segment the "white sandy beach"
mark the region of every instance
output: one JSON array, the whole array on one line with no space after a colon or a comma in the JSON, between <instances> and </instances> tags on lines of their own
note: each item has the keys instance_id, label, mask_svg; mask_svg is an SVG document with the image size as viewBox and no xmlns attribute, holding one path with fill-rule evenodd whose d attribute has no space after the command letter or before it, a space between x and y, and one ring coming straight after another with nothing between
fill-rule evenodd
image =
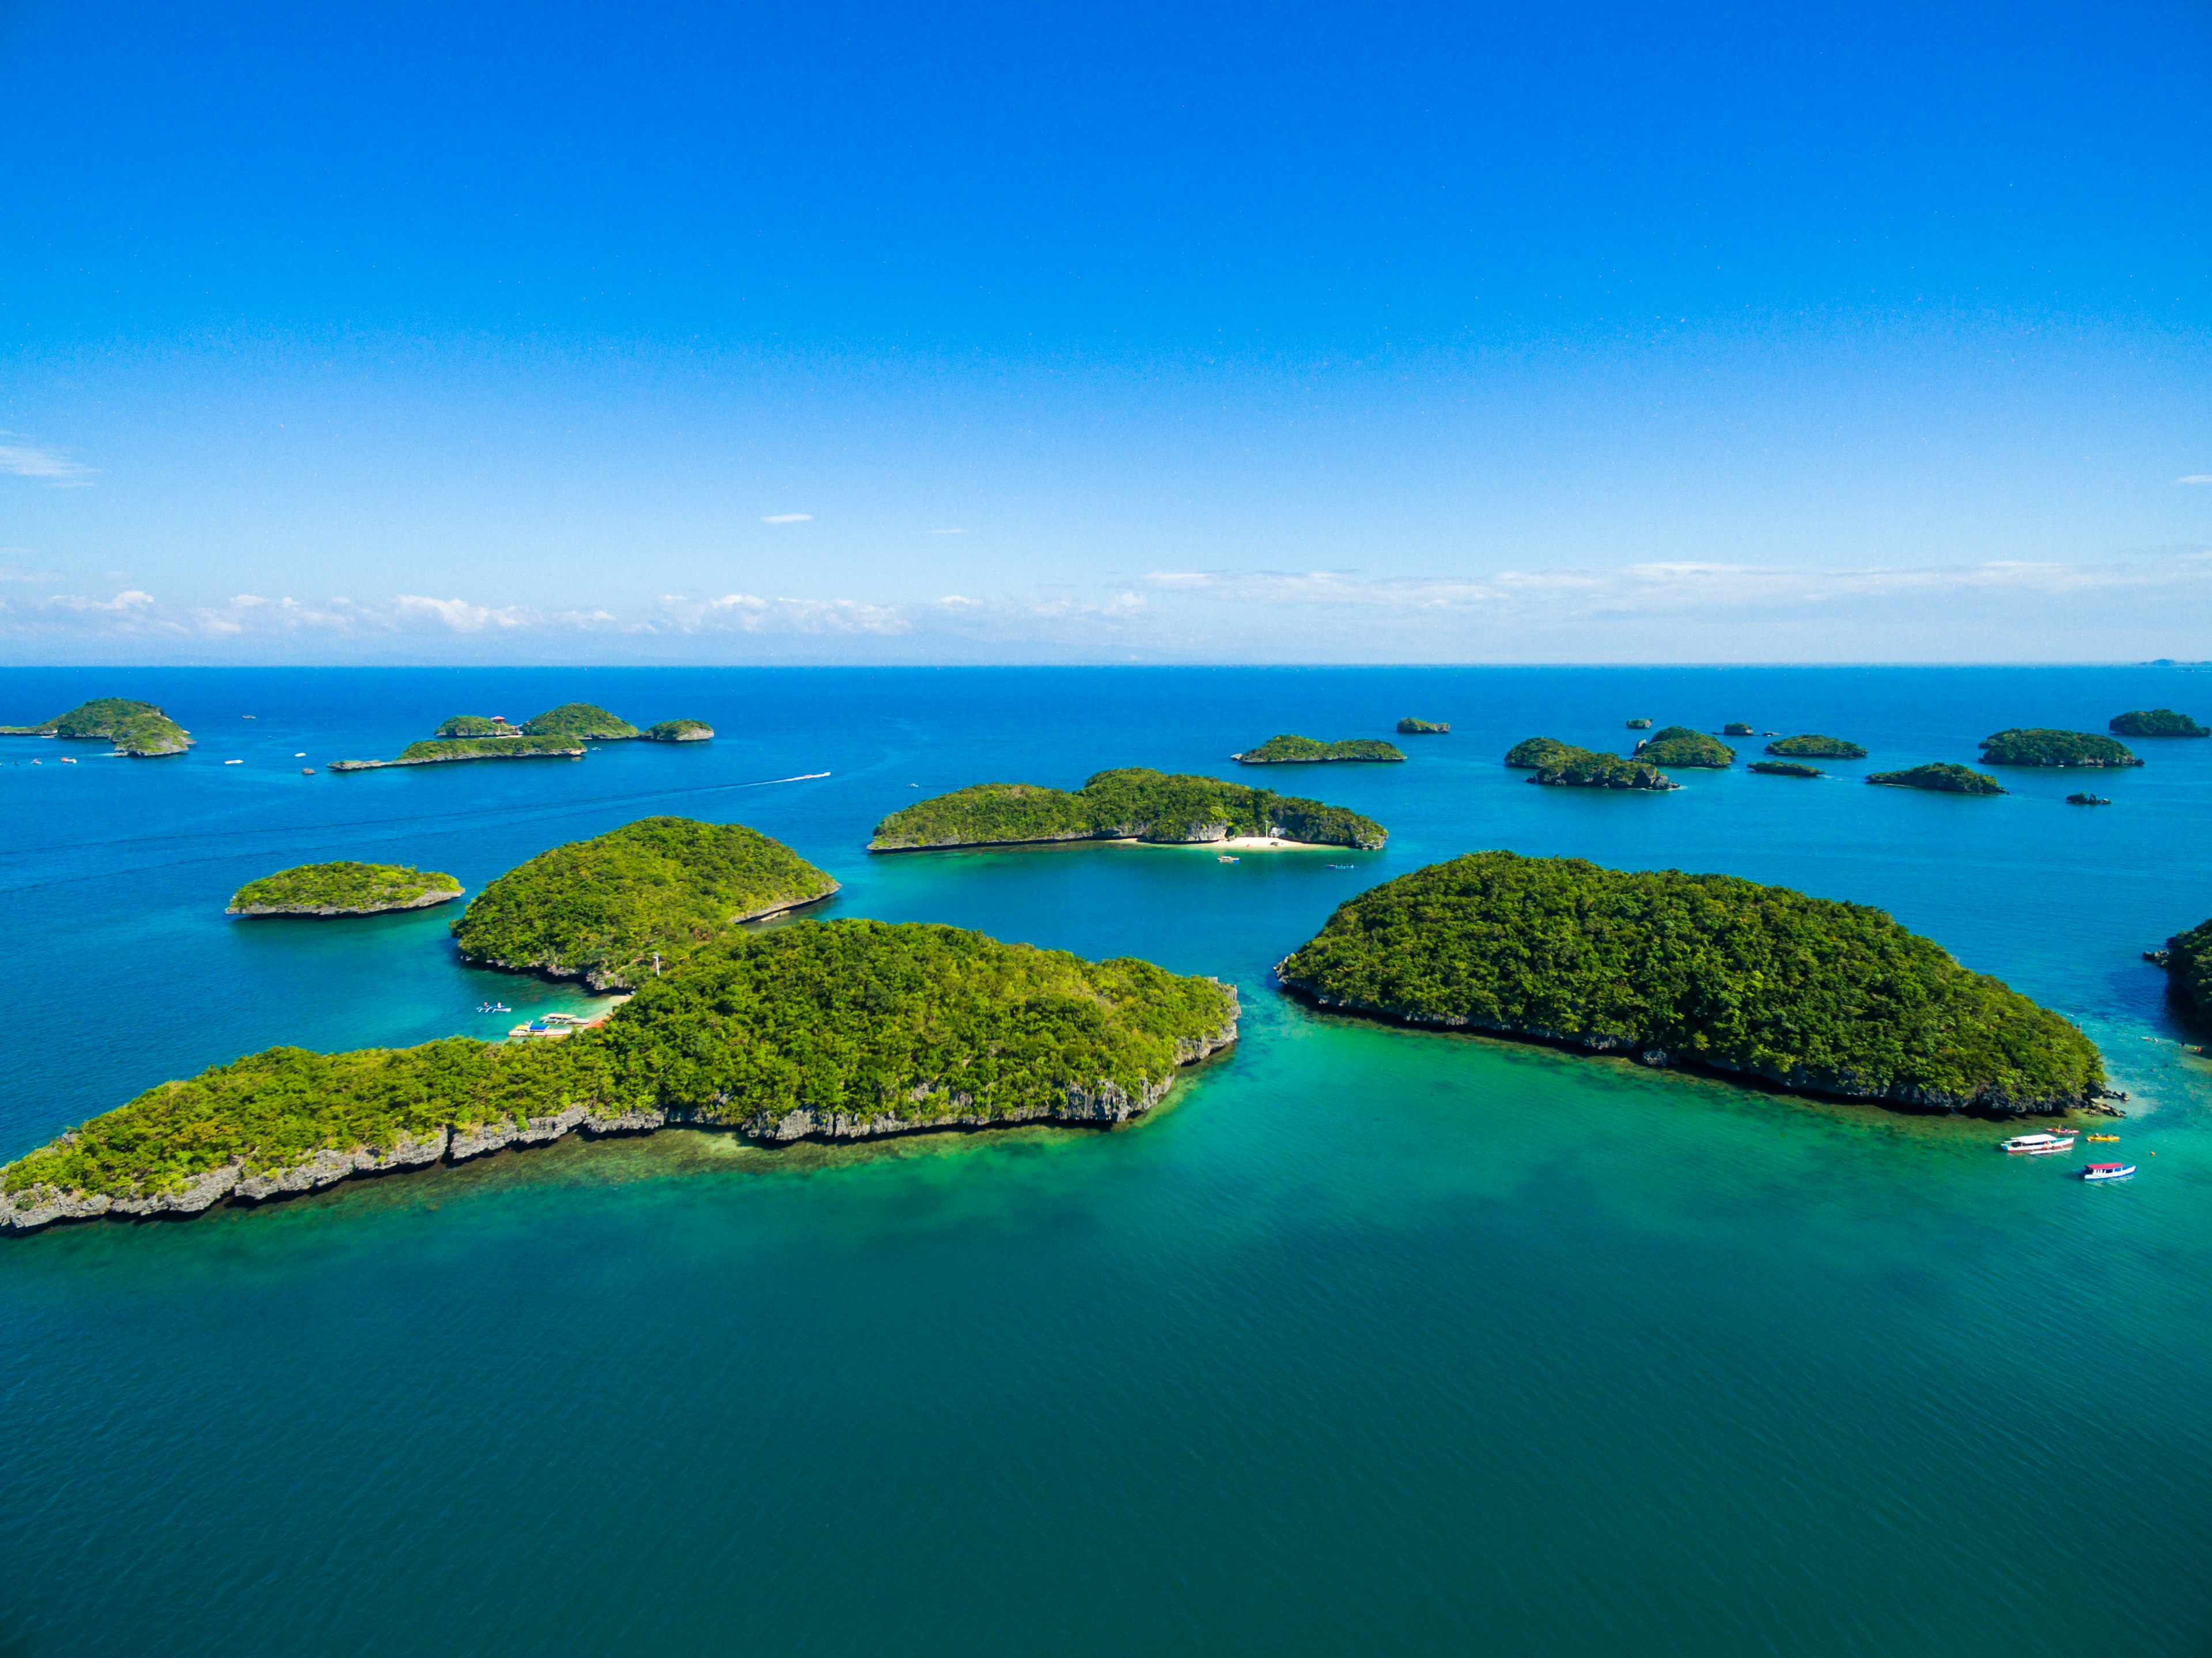
<instances>
[{"instance_id":1,"label":"white sandy beach","mask_svg":"<svg viewBox=\"0 0 2212 1658\"><path fill-rule=\"evenodd\" d=\"M1131 840L1116 841L1113 844L1133 845L1217 852L1319 850L1328 852L1350 852L1357 848L1319 843L1301 842L1291 840L1240 835L1209 841L1167 843Z\"/></svg>"}]
</instances>

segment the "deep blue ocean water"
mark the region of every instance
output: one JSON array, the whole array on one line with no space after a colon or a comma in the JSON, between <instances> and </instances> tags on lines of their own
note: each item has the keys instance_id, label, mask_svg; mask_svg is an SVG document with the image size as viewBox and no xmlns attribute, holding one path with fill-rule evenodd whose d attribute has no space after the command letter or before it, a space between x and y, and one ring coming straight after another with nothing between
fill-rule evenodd
<instances>
[{"instance_id":1,"label":"deep blue ocean water","mask_svg":"<svg viewBox=\"0 0 2212 1658\"><path fill-rule=\"evenodd\" d=\"M2212 1083L2140 952L2212 914L2212 742L2137 742L2147 767L2094 778L2111 809L2064 806L2080 774L2008 773L2001 799L1866 788L1865 770L1975 755L1974 738L2013 724L2097 730L2118 710L2166 704L2212 719L2212 677L2134 670L0 671L0 722L40 719L98 694L155 700L200 738L185 759L110 760L99 745L0 739L0 855L14 990L0 1061L0 1159L159 1082L277 1042L344 1048L503 1029L476 1005L574 1006L576 991L462 967L438 912L342 924L243 923L221 913L242 880L297 862L354 856L450 870L472 889L542 848L660 811L750 823L845 883L827 914L946 921L1092 956L1131 953L1240 986L1244 1039L1147 1120L1116 1133L1034 1132L768 1152L702 1133L537 1151L185 1223L85 1225L0 1243L0 1654L1107 1653L2201 1654L2212 1646ZM1432 859L1489 846L1732 873L1873 903L2083 1024L2132 1098L2119 1151L2145 1172L2108 1189L1992 1152L1998 1127L1797 1100L1526 1047L1333 1020L1284 1000L1267 975L1346 896ZM1247 855L1121 847L868 858L870 825L921 796L986 778L1064 785L1122 763L1240 776L1226 754L1276 732L1383 736L1404 713L1452 721L1401 767L1312 767L1264 780L1370 812L1394 832L1385 853ZM1634 716L1854 737L1874 752L1815 782L1693 771L1662 797L1529 788L1498 756L1528 734L1623 749ZM328 760L388 755L456 711L525 715L568 699L716 726L711 745L606 745L586 758L331 775Z\"/></svg>"}]
</instances>

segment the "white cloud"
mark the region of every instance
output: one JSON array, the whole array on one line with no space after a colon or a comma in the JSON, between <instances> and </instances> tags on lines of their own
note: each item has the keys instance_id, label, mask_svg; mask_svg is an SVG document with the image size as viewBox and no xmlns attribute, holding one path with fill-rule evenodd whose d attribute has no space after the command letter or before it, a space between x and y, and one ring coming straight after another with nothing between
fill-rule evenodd
<instances>
[{"instance_id":1,"label":"white cloud","mask_svg":"<svg viewBox=\"0 0 2212 1658\"><path fill-rule=\"evenodd\" d=\"M52 451L30 444L0 440L0 473L40 479L55 487L82 487L89 484L95 471ZM18 435L0 430L0 440L7 440Z\"/></svg>"},{"instance_id":2,"label":"white cloud","mask_svg":"<svg viewBox=\"0 0 2212 1658\"><path fill-rule=\"evenodd\" d=\"M2174 481L2179 485L2212 485L2212 473L2184 476Z\"/></svg>"},{"instance_id":3,"label":"white cloud","mask_svg":"<svg viewBox=\"0 0 2212 1658\"><path fill-rule=\"evenodd\" d=\"M765 524L778 525L812 521L812 514L803 513L793 513L764 516L759 520Z\"/></svg>"},{"instance_id":4,"label":"white cloud","mask_svg":"<svg viewBox=\"0 0 2212 1658\"><path fill-rule=\"evenodd\" d=\"M746 593L702 599L677 595L663 596L659 604L665 625L684 634L718 632L870 635L892 635L908 632L912 625L896 606L866 604L848 599L824 600L762 598Z\"/></svg>"}]
</instances>

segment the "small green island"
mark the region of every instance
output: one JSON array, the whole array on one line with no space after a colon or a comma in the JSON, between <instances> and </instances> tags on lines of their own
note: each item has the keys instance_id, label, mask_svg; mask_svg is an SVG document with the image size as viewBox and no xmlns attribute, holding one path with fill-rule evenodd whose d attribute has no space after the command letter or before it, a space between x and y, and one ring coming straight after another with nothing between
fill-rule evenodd
<instances>
[{"instance_id":1,"label":"small green island","mask_svg":"<svg viewBox=\"0 0 2212 1658\"><path fill-rule=\"evenodd\" d=\"M1783 738L1765 745L1765 752L1771 756L1790 758L1860 759L1867 757L1868 750L1857 743L1824 735L1808 733Z\"/></svg>"},{"instance_id":2,"label":"small green island","mask_svg":"<svg viewBox=\"0 0 2212 1658\"><path fill-rule=\"evenodd\" d=\"M447 739L460 738L513 737L521 735L520 727L510 724L501 716L455 715L439 725L434 734L436 738Z\"/></svg>"},{"instance_id":3,"label":"small green island","mask_svg":"<svg viewBox=\"0 0 2212 1658\"><path fill-rule=\"evenodd\" d=\"M659 722L643 730L639 735L644 741L682 743L711 740L715 735L714 728L702 720L678 719Z\"/></svg>"},{"instance_id":4,"label":"small green island","mask_svg":"<svg viewBox=\"0 0 2212 1658\"><path fill-rule=\"evenodd\" d=\"M1655 732L1651 737L1638 741L1632 757L1656 766L1695 768L1724 768L1735 763L1735 750L1711 735L1679 726L1671 726Z\"/></svg>"},{"instance_id":5,"label":"small green island","mask_svg":"<svg viewBox=\"0 0 2212 1658\"><path fill-rule=\"evenodd\" d=\"M2212 1022L2212 919L2169 938L2162 950L2146 953L2148 958L2167 971L2170 993L2197 1023Z\"/></svg>"},{"instance_id":6,"label":"small green island","mask_svg":"<svg viewBox=\"0 0 2212 1658\"><path fill-rule=\"evenodd\" d=\"M625 740L640 737L640 728L599 707L584 702L566 703L526 720L520 729L527 737L559 737L598 741Z\"/></svg>"},{"instance_id":7,"label":"small green island","mask_svg":"<svg viewBox=\"0 0 2212 1658\"><path fill-rule=\"evenodd\" d=\"M2119 742L2103 735L2044 728L2014 728L2000 732L1982 740L1982 763L2023 767L2126 768L2142 765L2143 762Z\"/></svg>"},{"instance_id":8,"label":"small green island","mask_svg":"<svg viewBox=\"0 0 2212 1658\"><path fill-rule=\"evenodd\" d=\"M1396 726L1396 731L1401 734L1449 734L1451 729L1448 722L1431 721L1411 716L1401 718Z\"/></svg>"},{"instance_id":9,"label":"small green island","mask_svg":"<svg viewBox=\"0 0 2212 1658\"><path fill-rule=\"evenodd\" d=\"M225 913L247 916L350 917L428 908L452 901L463 894L462 884L449 874L399 865L347 860L296 866L247 883L234 893Z\"/></svg>"},{"instance_id":10,"label":"small green island","mask_svg":"<svg viewBox=\"0 0 2212 1658\"><path fill-rule=\"evenodd\" d=\"M1654 723L1650 718L1629 718L1626 722L1626 728L1632 730L1650 730Z\"/></svg>"},{"instance_id":11,"label":"small green island","mask_svg":"<svg viewBox=\"0 0 2212 1658\"><path fill-rule=\"evenodd\" d=\"M2108 731L2118 736L2138 737L2212 738L2212 728L2203 725L2190 716L2169 708L2127 712L2112 717L2108 723Z\"/></svg>"},{"instance_id":12,"label":"small green island","mask_svg":"<svg viewBox=\"0 0 2212 1658\"><path fill-rule=\"evenodd\" d=\"M867 848L873 853L1043 843L1125 841L1167 845L1211 845L1230 841L1282 841L1373 850L1384 846L1388 831L1373 820L1340 807L1205 777L1131 767L1097 773L1076 793L1026 784L985 783L918 802L885 817L876 827Z\"/></svg>"},{"instance_id":13,"label":"small green island","mask_svg":"<svg viewBox=\"0 0 2212 1658\"><path fill-rule=\"evenodd\" d=\"M1747 763L1747 771L1756 774L1803 778L1819 777L1823 774L1819 768L1794 762L1759 761Z\"/></svg>"},{"instance_id":14,"label":"small green island","mask_svg":"<svg viewBox=\"0 0 2212 1658\"><path fill-rule=\"evenodd\" d=\"M1754 728L1747 723L1737 721L1725 723L1721 735L1724 737L1749 737L1755 734Z\"/></svg>"},{"instance_id":15,"label":"small green island","mask_svg":"<svg viewBox=\"0 0 2212 1658\"><path fill-rule=\"evenodd\" d=\"M38 725L0 726L0 735L109 740L115 753L137 757L155 757L185 753L196 740L158 707L145 701L118 698L101 698L84 702L74 709Z\"/></svg>"},{"instance_id":16,"label":"small green island","mask_svg":"<svg viewBox=\"0 0 2212 1658\"><path fill-rule=\"evenodd\" d=\"M1110 1128L1150 1110L1166 1096L1177 1071L1234 1043L1239 1010L1232 987L1127 957L1095 963L944 926L840 920L723 938L646 983L601 1026L554 1041L495 1044L452 1037L410 1048L327 1054L276 1047L152 1089L0 1169L0 1230L27 1232L61 1221L199 1213L217 1204L252 1205L360 1177L461 1160L566 1137L646 1133L670 1125L725 1130L769 1144L1048 1123Z\"/></svg>"},{"instance_id":17,"label":"small green island","mask_svg":"<svg viewBox=\"0 0 2212 1658\"><path fill-rule=\"evenodd\" d=\"M839 890L836 881L781 843L740 824L716 825L676 817L654 817L597 837L553 847L488 884L451 927L462 957L476 963L556 977L580 977L597 991L637 986L737 926L818 902Z\"/></svg>"},{"instance_id":18,"label":"small green island","mask_svg":"<svg viewBox=\"0 0 2212 1658\"><path fill-rule=\"evenodd\" d=\"M1255 748L1231 755L1231 759L1244 764L1302 764L1305 763L1403 762L1407 756L1393 744L1377 738L1354 738L1326 743L1303 736L1279 734Z\"/></svg>"},{"instance_id":19,"label":"small green island","mask_svg":"<svg viewBox=\"0 0 2212 1658\"><path fill-rule=\"evenodd\" d=\"M2013 1113L2113 1112L2099 1051L2076 1027L1988 975L1974 973L1880 910L1719 875L1610 870L1583 860L1486 851L1436 864L1372 889L1340 906L1320 933L1277 967L1283 985L1322 1006L1420 1026L1481 1031L1763 1081L1785 1090L1934 1109Z\"/></svg>"},{"instance_id":20,"label":"small green island","mask_svg":"<svg viewBox=\"0 0 2212 1658\"><path fill-rule=\"evenodd\" d=\"M2008 793L1995 778L1954 762L1931 762L1905 769L1869 774L1865 780L1873 785L1975 795L1999 795Z\"/></svg>"},{"instance_id":21,"label":"small green island","mask_svg":"<svg viewBox=\"0 0 2212 1658\"><path fill-rule=\"evenodd\" d=\"M1530 770L1535 774L1526 780L1541 786L1665 791L1680 787L1645 759L1627 759L1605 752L1589 750L1545 737L1526 738L1509 750L1503 762L1509 768Z\"/></svg>"},{"instance_id":22,"label":"small green island","mask_svg":"<svg viewBox=\"0 0 2212 1658\"><path fill-rule=\"evenodd\" d=\"M328 769L337 773L485 760L511 760L553 757L581 758L586 752L580 739L559 736L519 736L508 737L471 737L428 739L410 744L392 760L352 760L331 762Z\"/></svg>"}]
</instances>

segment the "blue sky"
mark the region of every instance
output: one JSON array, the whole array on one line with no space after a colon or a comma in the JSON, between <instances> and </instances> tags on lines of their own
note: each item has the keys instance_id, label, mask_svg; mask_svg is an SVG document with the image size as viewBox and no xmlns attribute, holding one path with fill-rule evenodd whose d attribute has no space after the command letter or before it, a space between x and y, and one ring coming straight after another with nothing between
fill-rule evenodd
<instances>
[{"instance_id":1,"label":"blue sky","mask_svg":"<svg viewBox=\"0 0 2212 1658\"><path fill-rule=\"evenodd\" d=\"M2212 652L2212 9L2205 5L1182 7L141 7L1 2L0 661L2083 661Z\"/></svg>"}]
</instances>

